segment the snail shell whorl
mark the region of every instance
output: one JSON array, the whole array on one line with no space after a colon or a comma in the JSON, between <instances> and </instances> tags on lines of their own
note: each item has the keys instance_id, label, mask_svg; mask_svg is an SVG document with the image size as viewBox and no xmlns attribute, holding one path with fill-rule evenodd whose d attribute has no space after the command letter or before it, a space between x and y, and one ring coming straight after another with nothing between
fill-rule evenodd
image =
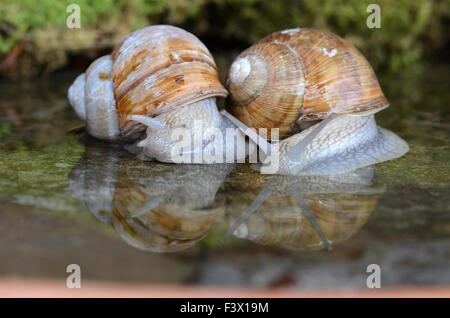
<instances>
[{"instance_id":1,"label":"snail shell whorl","mask_svg":"<svg viewBox=\"0 0 450 318\"><path fill-rule=\"evenodd\" d=\"M298 119L298 115L301 110L305 86L302 66L297 56L289 47L275 43L268 43L264 45L258 44L243 52L232 65L228 74L227 86L230 92L230 103L228 107L231 113L250 127L261 128L267 128L280 127L280 136L285 136L290 133L294 122Z\"/></svg>"},{"instance_id":2,"label":"snail shell whorl","mask_svg":"<svg viewBox=\"0 0 450 318\"><path fill-rule=\"evenodd\" d=\"M127 115L155 115L175 107L189 104L208 97L220 96L226 97L228 93L220 82L218 72L213 58L208 50L200 40L192 34L177 27L162 25L143 28L132 33L120 44L116 47L113 53L114 66L113 67L114 91L120 123L121 133L125 136L144 128L138 123L127 119Z\"/></svg>"},{"instance_id":3,"label":"snail shell whorl","mask_svg":"<svg viewBox=\"0 0 450 318\"><path fill-rule=\"evenodd\" d=\"M82 121L86 123L86 128L91 135L97 138L111 141L120 139L120 134L117 110L113 92L112 71L112 60L110 54L99 58L90 65L85 73L79 75L70 87L68 91L68 98L77 115Z\"/></svg>"},{"instance_id":4,"label":"snail shell whorl","mask_svg":"<svg viewBox=\"0 0 450 318\"><path fill-rule=\"evenodd\" d=\"M241 54L233 64L228 75L227 86L230 92L230 98L227 104L227 110L248 126L256 128L280 128L280 139L290 135L296 123L304 121L322 119L326 117L332 112L341 114L356 113L363 115L370 115L389 106L371 67L362 54L339 37L327 31L314 29L292 29L271 34ZM252 67L243 84L233 82L236 76L232 76L232 69L239 69L234 63L240 63L241 58L247 58ZM252 74L257 67L266 66L266 71L256 70L258 74L267 74L262 88L261 77ZM247 87L256 87L253 97L246 91ZM258 65L253 65L252 60L259 60ZM248 58L255 55L259 58Z\"/></svg>"},{"instance_id":5,"label":"snail shell whorl","mask_svg":"<svg viewBox=\"0 0 450 318\"><path fill-rule=\"evenodd\" d=\"M83 73L78 76L70 87L68 91L68 98L70 103L75 111L77 115L82 121L86 122L86 116L85 93L85 89L86 75L87 74Z\"/></svg>"},{"instance_id":6,"label":"snail shell whorl","mask_svg":"<svg viewBox=\"0 0 450 318\"><path fill-rule=\"evenodd\" d=\"M112 76L113 64L111 54L97 59L89 66L86 72L85 97L86 109L86 126L90 135L100 139L113 141L118 139L120 135L118 115L116 108L116 103L114 98Z\"/></svg>"}]
</instances>

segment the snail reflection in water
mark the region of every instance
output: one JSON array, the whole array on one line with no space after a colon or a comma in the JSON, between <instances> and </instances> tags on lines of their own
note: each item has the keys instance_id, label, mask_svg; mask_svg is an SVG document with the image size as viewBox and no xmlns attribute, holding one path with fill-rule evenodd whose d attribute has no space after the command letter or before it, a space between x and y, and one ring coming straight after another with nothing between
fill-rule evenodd
<instances>
[{"instance_id":1,"label":"snail reflection in water","mask_svg":"<svg viewBox=\"0 0 450 318\"><path fill-rule=\"evenodd\" d=\"M379 198L386 189L383 185L372 184L374 167L366 167L342 175L292 177L284 176L271 176L257 196L255 194L262 186L257 182L237 184L235 189L236 193L244 193L255 199L250 205L242 203L242 195L234 197L230 196L231 200L227 204L226 212L230 225L230 229L226 237L230 235L250 240L262 245L276 246L292 250L318 250L326 247L330 248L352 237L367 221Z\"/></svg>"},{"instance_id":2,"label":"snail reflection in water","mask_svg":"<svg viewBox=\"0 0 450 318\"><path fill-rule=\"evenodd\" d=\"M139 249L155 252L169 252L182 250L191 247L206 235L216 218L224 212L224 207L215 197L220 186L229 172L234 168L234 164L210 165L171 165L160 163L148 163L133 158L113 148L107 148L98 141L88 147L84 156L71 172L70 179L70 187L75 196L84 202L90 212L103 222L112 223L120 237L129 244Z\"/></svg>"},{"instance_id":3,"label":"snail reflection in water","mask_svg":"<svg viewBox=\"0 0 450 318\"><path fill-rule=\"evenodd\" d=\"M230 225L230 234L266 245L273 245L295 250L311 250L333 245L350 238L366 222L384 188L372 184L373 167L362 168L347 174L328 176L304 176L300 177L280 176L264 177L251 171L228 174L236 165L173 165L143 162L135 159L113 146L107 147L103 143L96 142L86 146L86 153L70 174L70 187L76 197L84 202L90 212L101 221L112 224L123 240L133 247L151 252L167 252L180 251L191 247L205 237L214 222L226 212ZM255 198L253 204L242 206L242 196ZM216 193L225 179L225 195ZM268 179L266 186L261 185ZM262 188L258 195L254 194Z\"/></svg>"}]
</instances>

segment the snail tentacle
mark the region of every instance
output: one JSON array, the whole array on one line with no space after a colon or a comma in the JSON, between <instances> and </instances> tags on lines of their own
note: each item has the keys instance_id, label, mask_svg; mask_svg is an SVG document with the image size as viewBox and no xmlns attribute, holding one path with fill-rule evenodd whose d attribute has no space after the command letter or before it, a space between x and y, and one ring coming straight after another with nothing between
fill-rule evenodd
<instances>
[{"instance_id":1,"label":"snail tentacle","mask_svg":"<svg viewBox=\"0 0 450 318\"><path fill-rule=\"evenodd\" d=\"M224 116L230 121L240 130L247 136L248 136L250 140L254 142L261 150L267 154L270 153L271 149L271 145L266 139L262 137L258 134L252 129L240 121L235 117L225 110L224 109L219 112Z\"/></svg>"},{"instance_id":2,"label":"snail tentacle","mask_svg":"<svg viewBox=\"0 0 450 318\"><path fill-rule=\"evenodd\" d=\"M298 163L302 160L302 156L305 149L307 145L311 143L316 136L328 125L328 123L338 115L333 113L328 117L326 118L319 123L314 126L314 130L310 133L301 141L296 145L291 148L286 154L287 158L293 163Z\"/></svg>"},{"instance_id":3,"label":"snail tentacle","mask_svg":"<svg viewBox=\"0 0 450 318\"><path fill-rule=\"evenodd\" d=\"M161 121L147 116L141 115L130 115L126 117L128 118L127 119L138 122L144 125L153 130L157 131L163 129L165 126L164 122Z\"/></svg>"},{"instance_id":4,"label":"snail tentacle","mask_svg":"<svg viewBox=\"0 0 450 318\"><path fill-rule=\"evenodd\" d=\"M257 197L252 203L249 207L239 218L233 225L229 230L225 236L221 239L221 242L223 242L230 236L245 222L249 219L252 214L256 212L256 211L262 204L266 199L270 197L275 190L273 186L270 184L266 184L266 185L259 193Z\"/></svg>"}]
</instances>

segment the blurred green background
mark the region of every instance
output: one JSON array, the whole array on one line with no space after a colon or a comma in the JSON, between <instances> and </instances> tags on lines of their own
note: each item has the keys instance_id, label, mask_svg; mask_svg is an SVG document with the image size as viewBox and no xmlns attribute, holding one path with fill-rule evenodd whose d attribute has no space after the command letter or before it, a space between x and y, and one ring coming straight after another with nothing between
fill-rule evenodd
<instances>
[{"instance_id":1,"label":"blurred green background","mask_svg":"<svg viewBox=\"0 0 450 318\"><path fill-rule=\"evenodd\" d=\"M413 68L420 68L424 60L442 59L448 46L450 4L449 0L259 0L102 0L0 0L0 74L9 77L30 77L48 73L69 65L85 66L87 62L108 51L133 30L152 24L173 24L184 28L200 37L213 52L218 51L238 52L272 32L295 27L308 27L325 28L343 37L362 51L374 68L395 72ZM370 29L366 26L367 6L373 2L381 7L381 29ZM81 9L81 29L66 28L67 5L77 3Z\"/></svg>"}]
</instances>

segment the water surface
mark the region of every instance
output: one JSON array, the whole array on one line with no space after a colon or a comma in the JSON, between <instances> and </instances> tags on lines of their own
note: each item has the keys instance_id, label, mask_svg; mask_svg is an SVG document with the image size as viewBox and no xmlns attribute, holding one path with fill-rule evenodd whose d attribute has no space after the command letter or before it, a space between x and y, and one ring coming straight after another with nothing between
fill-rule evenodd
<instances>
[{"instance_id":1,"label":"water surface","mask_svg":"<svg viewBox=\"0 0 450 318\"><path fill-rule=\"evenodd\" d=\"M81 266L84 278L119 281L246 286L287 286L295 288L365 288L367 265L374 263L381 265L383 286L412 285L450 285L450 125L448 85L450 66L437 64L423 73L380 75L380 82L392 106L376 116L378 124L393 131L409 143L411 151L402 158L340 176L296 177L261 176L246 165L172 165L139 161L118 146L97 141L86 135L66 99L66 92L77 71L62 72L51 77L29 82L0 81L0 229L2 233L0 275L65 279L65 267L73 262ZM249 217L242 219L244 213L254 201L266 197ZM234 225L235 229L226 240L222 240Z\"/></svg>"}]
</instances>

